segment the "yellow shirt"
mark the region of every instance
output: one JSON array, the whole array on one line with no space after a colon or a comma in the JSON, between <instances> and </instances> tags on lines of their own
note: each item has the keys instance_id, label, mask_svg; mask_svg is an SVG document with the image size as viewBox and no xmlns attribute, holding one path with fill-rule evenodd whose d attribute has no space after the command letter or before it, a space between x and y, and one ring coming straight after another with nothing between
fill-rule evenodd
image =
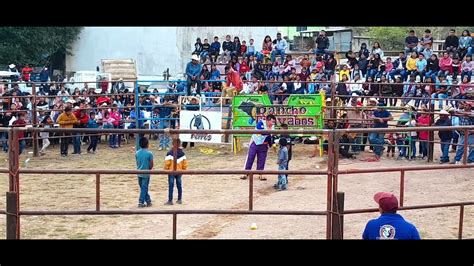
<instances>
[{"instance_id":1,"label":"yellow shirt","mask_svg":"<svg viewBox=\"0 0 474 266\"><path fill-rule=\"evenodd\" d=\"M63 113L60 114L57 119L57 123L59 124L61 128L73 128L73 125L78 121L76 117L72 113L69 115L63 112Z\"/></svg>"},{"instance_id":2,"label":"yellow shirt","mask_svg":"<svg viewBox=\"0 0 474 266\"><path fill-rule=\"evenodd\" d=\"M413 70L414 70L418 69L416 67L416 59L414 59L410 57L410 59L409 57L406 64L407 70L410 70L408 71Z\"/></svg>"}]
</instances>

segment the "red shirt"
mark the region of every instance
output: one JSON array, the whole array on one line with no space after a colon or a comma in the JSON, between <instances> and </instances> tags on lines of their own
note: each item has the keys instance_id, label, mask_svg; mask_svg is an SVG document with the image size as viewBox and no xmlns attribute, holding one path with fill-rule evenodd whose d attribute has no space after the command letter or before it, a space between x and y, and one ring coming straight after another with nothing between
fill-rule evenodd
<instances>
[{"instance_id":1,"label":"red shirt","mask_svg":"<svg viewBox=\"0 0 474 266\"><path fill-rule=\"evenodd\" d=\"M24 81L29 81L30 79L30 74L33 70L33 69L29 67L25 67L22 69L22 73Z\"/></svg>"},{"instance_id":2,"label":"red shirt","mask_svg":"<svg viewBox=\"0 0 474 266\"><path fill-rule=\"evenodd\" d=\"M227 82L226 83L227 87L231 87L231 83L238 91L242 90L243 86L243 83L241 79L240 78L240 73L234 70L229 70L229 71L226 78L227 78Z\"/></svg>"},{"instance_id":3,"label":"red shirt","mask_svg":"<svg viewBox=\"0 0 474 266\"><path fill-rule=\"evenodd\" d=\"M108 83L106 82L102 82L101 81L100 86L102 90L102 92L107 92L108 88Z\"/></svg>"},{"instance_id":4,"label":"red shirt","mask_svg":"<svg viewBox=\"0 0 474 266\"><path fill-rule=\"evenodd\" d=\"M12 124L13 126L18 127L22 127L26 125L26 121L22 119L19 119L15 121ZM19 130L18 135L19 140L22 140L24 137L24 131L20 131Z\"/></svg>"},{"instance_id":5,"label":"red shirt","mask_svg":"<svg viewBox=\"0 0 474 266\"><path fill-rule=\"evenodd\" d=\"M242 55L246 55L245 54L247 50L247 46L245 45L241 45L241 51L240 51Z\"/></svg>"},{"instance_id":6,"label":"red shirt","mask_svg":"<svg viewBox=\"0 0 474 266\"><path fill-rule=\"evenodd\" d=\"M428 116L421 116L417 119L418 125L426 127L430 126L430 117ZM429 132L427 131L420 131L419 134L419 139L422 140L428 140L429 136Z\"/></svg>"}]
</instances>

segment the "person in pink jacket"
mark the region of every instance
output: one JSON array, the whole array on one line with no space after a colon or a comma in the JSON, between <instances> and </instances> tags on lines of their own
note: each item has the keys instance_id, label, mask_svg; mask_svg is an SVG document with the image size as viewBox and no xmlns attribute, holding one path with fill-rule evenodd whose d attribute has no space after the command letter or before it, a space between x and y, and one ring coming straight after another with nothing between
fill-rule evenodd
<instances>
[{"instance_id":1,"label":"person in pink jacket","mask_svg":"<svg viewBox=\"0 0 474 266\"><path fill-rule=\"evenodd\" d=\"M443 57L439 59L439 64L440 72L437 74L439 75L443 74L446 76L452 73L452 59L446 51L443 55Z\"/></svg>"},{"instance_id":2,"label":"person in pink jacket","mask_svg":"<svg viewBox=\"0 0 474 266\"><path fill-rule=\"evenodd\" d=\"M420 147L421 147L420 153L422 154L422 160L423 160L427 159L428 151L429 132L427 131L420 131L419 134ZM429 127L431 124L430 117L428 113L427 114L428 109L424 109L425 113L421 114L422 115L418 117L417 122L417 126L424 127Z\"/></svg>"},{"instance_id":3,"label":"person in pink jacket","mask_svg":"<svg viewBox=\"0 0 474 266\"><path fill-rule=\"evenodd\" d=\"M113 128L118 129L120 125L120 120L121 122L122 117L118 109L116 104L113 104L112 107L110 114L109 121L111 121L113 126ZM110 134L109 144L111 148L118 148L119 146L119 141L118 134L112 134L111 136Z\"/></svg>"}]
</instances>

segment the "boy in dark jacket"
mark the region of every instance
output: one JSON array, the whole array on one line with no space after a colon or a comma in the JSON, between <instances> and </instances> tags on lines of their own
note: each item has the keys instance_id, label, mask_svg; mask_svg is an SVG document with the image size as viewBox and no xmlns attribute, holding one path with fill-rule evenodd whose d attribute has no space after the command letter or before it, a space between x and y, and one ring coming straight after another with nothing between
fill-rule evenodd
<instances>
[{"instance_id":1,"label":"boy in dark jacket","mask_svg":"<svg viewBox=\"0 0 474 266\"><path fill-rule=\"evenodd\" d=\"M449 145L450 145L453 134L452 130L443 131L439 130L438 135L441 141L441 148L442 154L440 158L440 164L447 163L449 162ZM440 118L435 122L435 126L452 126L451 120L449 116L449 113L445 110L441 110L440 113Z\"/></svg>"},{"instance_id":2,"label":"boy in dark jacket","mask_svg":"<svg viewBox=\"0 0 474 266\"><path fill-rule=\"evenodd\" d=\"M226 62L230 59L227 59L228 56L230 58L231 55L234 50L234 46L232 41L231 40L231 36L229 35L226 36L226 42L225 40L222 44L222 48L223 52L221 58L221 63L228 63ZM224 57L226 57L226 61L224 61Z\"/></svg>"},{"instance_id":3,"label":"boy in dark jacket","mask_svg":"<svg viewBox=\"0 0 474 266\"><path fill-rule=\"evenodd\" d=\"M216 62L220 52L221 45L219 41L218 42L219 38L216 36L214 37L214 41L210 46L210 58L211 62Z\"/></svg>"}]
</instances>

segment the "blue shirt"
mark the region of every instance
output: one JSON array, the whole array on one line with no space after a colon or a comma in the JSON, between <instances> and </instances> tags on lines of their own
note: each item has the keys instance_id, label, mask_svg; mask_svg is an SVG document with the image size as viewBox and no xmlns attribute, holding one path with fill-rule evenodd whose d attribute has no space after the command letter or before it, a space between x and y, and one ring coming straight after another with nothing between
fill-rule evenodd
<instances>
[{"instance_id":1,"label":"blue shirt","mask_svg":"<svg viewBox=\"0 0 474 266\"><path fill-rule=\"evenodd\" d=\"M416 65L417 69L419 72L424 71L427 64L427 61L425 59L421 60L417 59L419 60L416 60Z\"/></svg>"},{"instance_id":2,"label":"blue shirt","mask_svg":"<svg viewBox=\"0 0 474 266\"><path fill-rule=\"evenodd\" d=\"M189 62L186 67L186 75L190 76L198 76L201 72L202 68L200 63L199 65L199 63L195 65L191 62Z\"/></svg>"},{"instance_id":3,"label":"blue shirt","mask_svg":"<svg viewBox=\"0 0 474 266\"><path fill-rule=\"evenodd\" d=\"M365 240L386 240L390 239L399 240L419 240L420 238L419 233L415 226L404 219L401 215L394 213L385 213L378 218L369 221L366 226L362 238Z\"/></svg>"},{"instance_id":4,"label":"blue shirt","mask_svg":"<svg viewBox=\"0 0 474 266\"><path fill-rule=\"evenodd\" d=\"M154 160L153 159L153 153L146 149L141 149L137 151L135 156L136 158L137 170L150 170L150 161ZM149 178L150 176L150 174L138 174L138 177L141 178Z\"/></svg>"},{"instance_id":5,"label":"blue shirt","mask_svg":"<svg viewBox=\"0 0 474 266\"><path fill-rule=\"evenodd\" d=\"M389 111L385 110L382 111L376 110L373 113L374 117L381 118L387 118L391 116L391 114ZM374 124L374 128L387 128L388 126L387 120L382 123L376 120L375 120Z\"/></svg>"}]
</instances>

